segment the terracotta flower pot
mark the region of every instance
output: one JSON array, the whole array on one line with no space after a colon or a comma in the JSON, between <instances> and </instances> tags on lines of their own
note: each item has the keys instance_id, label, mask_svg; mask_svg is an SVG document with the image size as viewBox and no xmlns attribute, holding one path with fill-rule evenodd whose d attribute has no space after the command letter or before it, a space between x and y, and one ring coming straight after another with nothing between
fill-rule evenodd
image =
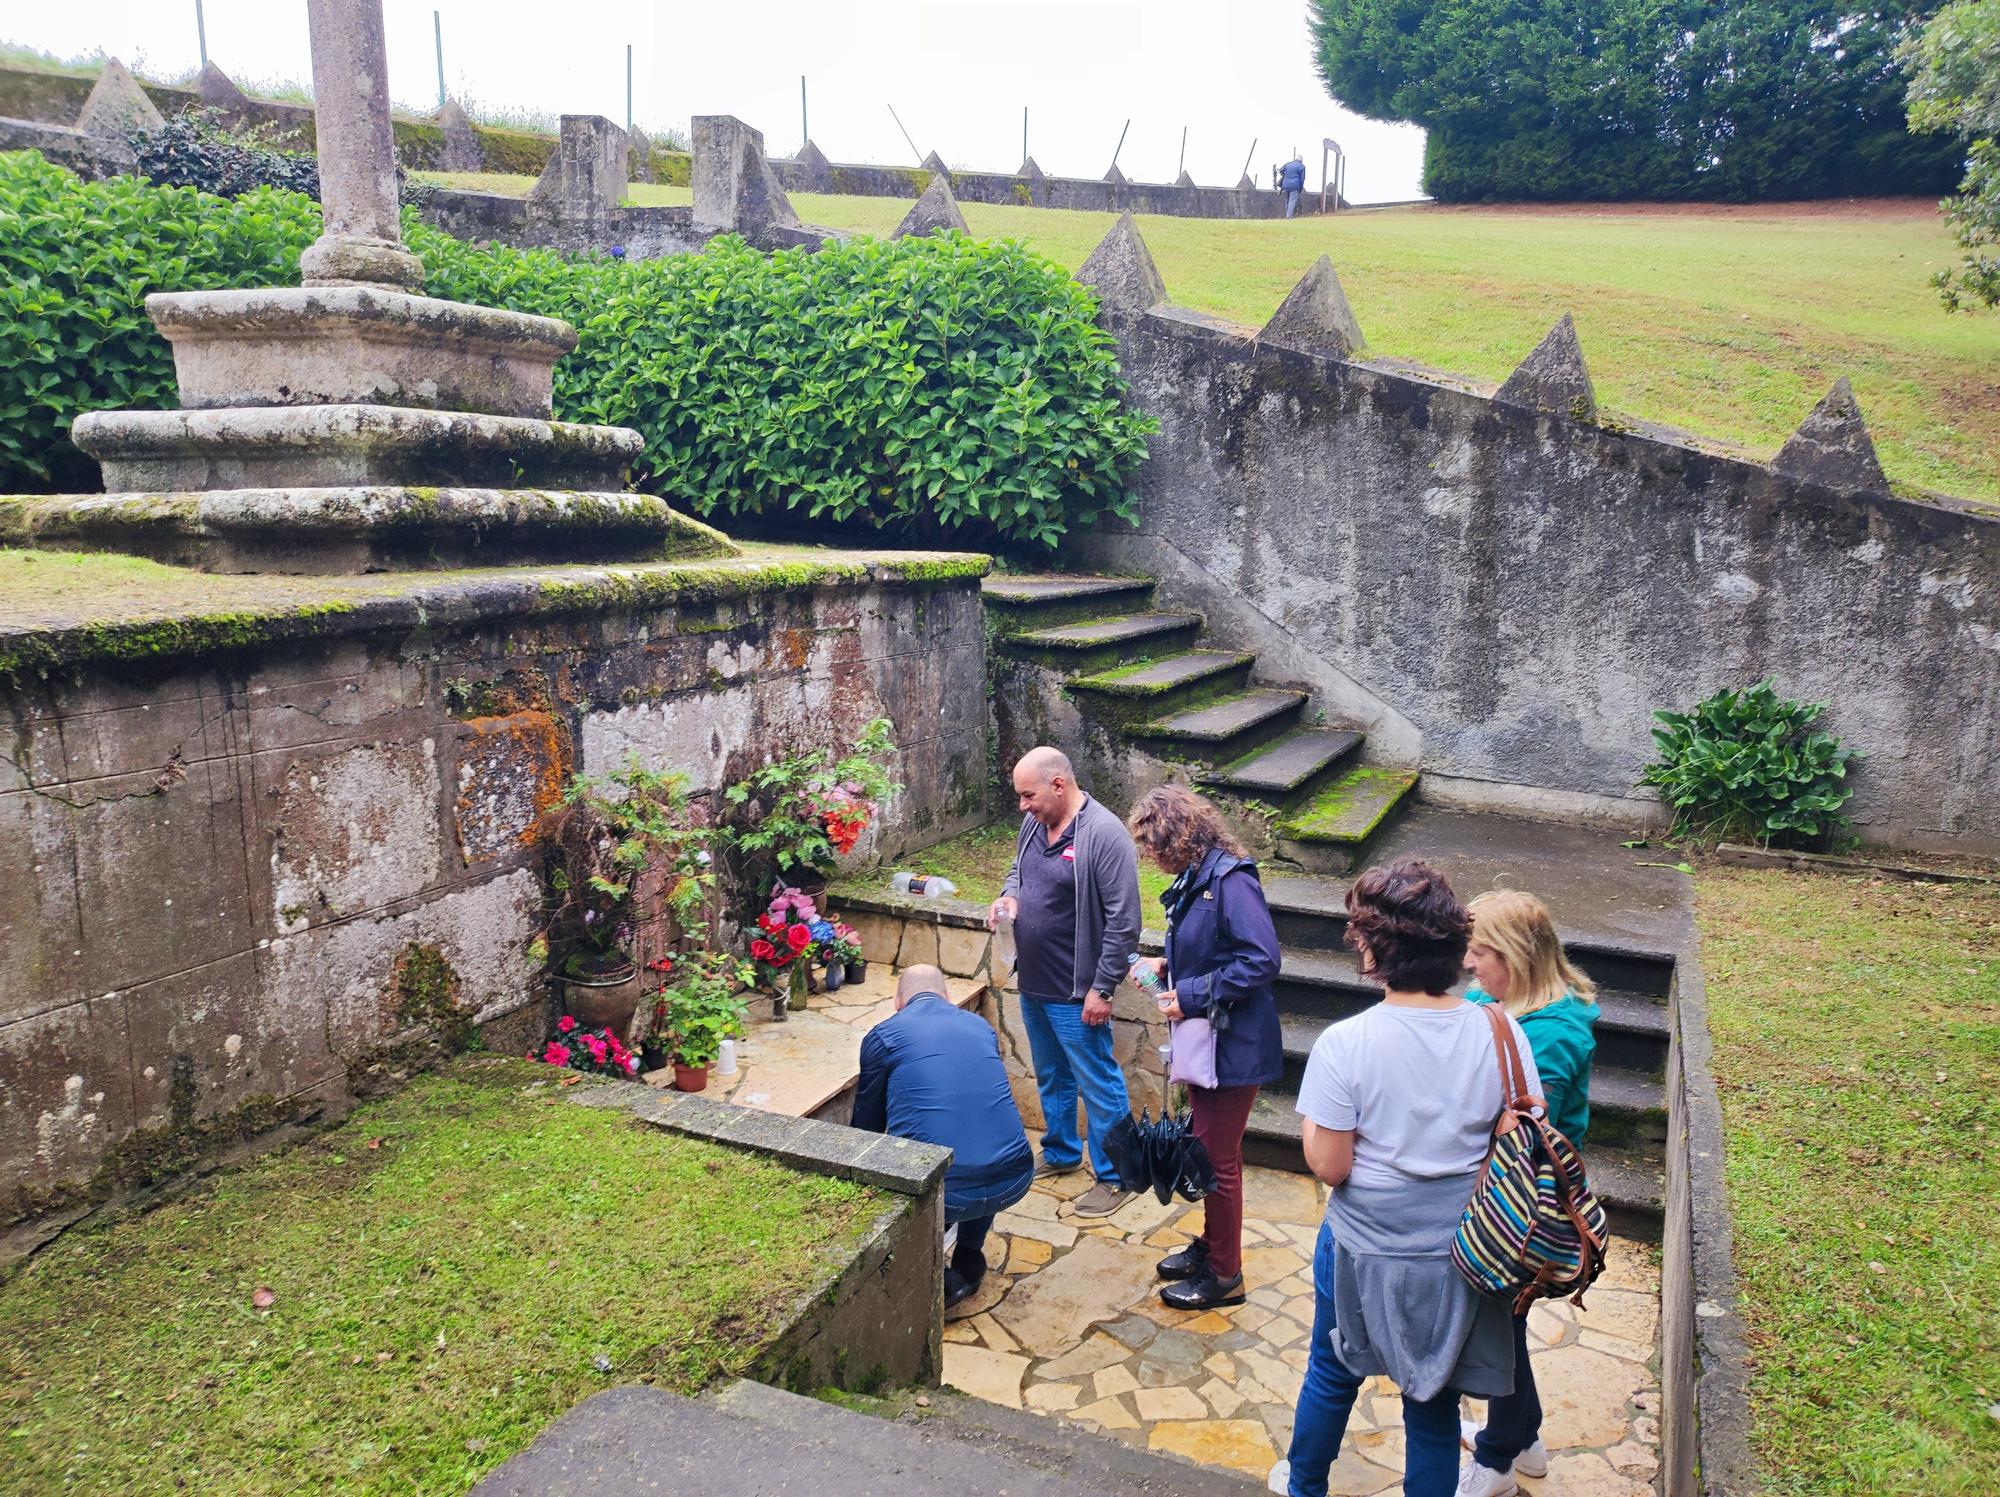
<instances>
[{"instance_id":1,"label":"terracotta flower pot","mask_svg":"<svg viewBox=\"0 0 2000 1497\"><path fill-rule=\"evenodd\" d=\"M584 978L569 976L563 977L565 1008L585 1029L605 1028L622 1039L628 1032L645 986L644 975L633 966L622 972Z\"/></svg>"},{"instance_id":2,"label":"terracotta flower pot","mask_svg":"<svg viewBox=\"0 0 2000 1497\"><path fill-rule=\"evenodd\" d=\"M708 1066L687 1066L676 1060L673 1064L675 1089L682 1092L700 1092L705 1090L708 1077Z\"/></svg>"}]
</instances>

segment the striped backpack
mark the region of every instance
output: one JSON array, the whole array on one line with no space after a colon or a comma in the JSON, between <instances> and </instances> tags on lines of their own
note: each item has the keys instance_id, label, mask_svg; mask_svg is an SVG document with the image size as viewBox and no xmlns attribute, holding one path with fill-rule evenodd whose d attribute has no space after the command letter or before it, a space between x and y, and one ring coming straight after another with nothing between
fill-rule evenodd
<instances>
[{"instance_id":1,"label":"striped backpack","mask_svg":"<svg viewBox=\"0 0 2000 1497\"><path fill-rule=\"evenodd\" d=\"M1524 1314L1534 1299L1570 1295L1576 1305L1601 1273L1608 1228L1604 1211L1588 1184L1583 1163L1573 1145L1537 1112L1541 1100L1530 1096L1511 1027L1497 1003L1483 1006L1492 1029L1501 1075L1503 1101L1490 1150L1452 1243L1451 1258L1463 1277L1480 1293L1512 1299L1513 1314Z\"/></svg>"}]
</instances>

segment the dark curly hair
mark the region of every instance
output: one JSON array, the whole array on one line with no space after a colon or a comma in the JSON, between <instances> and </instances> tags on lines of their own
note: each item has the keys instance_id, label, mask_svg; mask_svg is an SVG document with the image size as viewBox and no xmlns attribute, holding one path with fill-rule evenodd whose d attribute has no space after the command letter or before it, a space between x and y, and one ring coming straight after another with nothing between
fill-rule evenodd
<instances>
[{"instance_id":1,"label":"dark curly hair","mask_svg":"<svg viewBox=\"0 0 2000 1497\"><path fill-rule=\"evenodd\" d=\"M1157 859L1165 869L1176 872L1200 862L1211 848L1219 847L1237 857L1243 856L1244 848L1230 835L1213 805L1179 786L1161 786L1147 792L1132 810L1127 825L1136 842Z\"/></svg>"},{"instance_id":2,"label":"dark curly hair","mask_svg":"<svg viewBox=\"0 0 2000 1497\"><path fill-rule=\"evenodd\" d=\"M1361 955L1363 974L1399 991L1443 995L1458 981L1474 922L1441 873L1420 860L1407 859L1385 866L1370 867L1355 879L1347 893L1347 943Z\"/></svg>"}]
</instances>

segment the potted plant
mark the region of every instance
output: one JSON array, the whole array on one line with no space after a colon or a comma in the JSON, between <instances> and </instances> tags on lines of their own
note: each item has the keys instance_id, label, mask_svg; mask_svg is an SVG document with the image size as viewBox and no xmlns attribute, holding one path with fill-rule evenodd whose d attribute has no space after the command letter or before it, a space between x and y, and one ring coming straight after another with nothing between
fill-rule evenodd
<instances>
[{"instance_id":1,"label":"potted plant","mask_svg":"<svg viewBox=\"0 0 2000 1497\"><path fill-rule=\"evenodd\" d=\"M832 991L844 984L856 984L866 980L866 962L862 954L857 931L843 922L831 922L831 937L822 943L823 956L826 963L828 991Z\"/></svg>"},{"instance_id":2,"label":"potted plant","mask_svg":"<svg viewBox=\"0 0 2000 1497\"><path fill-rule=\"evenodd\" d=\"M626 1034L644 991L646 960L663 956L679 930L701 923L715 882L709 844L715 833L691 799L685 775L649 770L632 755L618 770L603 776L572 778L559 803L536 822L535 833L549 855L547 920L531 946L531 956L550 965L563 984L565 1009L585 1026Z\"/></svg>"},{"instance_id":3,"label":"potted plant","mask_svg":"<svg viewBox=\"0 0 2000 1497\"><path fill-rule=\"evenodd\" d=\"M902 788L888 774L887 765L895 751L888 718L870 721L850 753L836 761L826 749L771 762L725 790L724 796L732 811L730 842L751 888L772 882L818 893L840 857L850 853L879 810L880 803Z\"/></svg>"},{"instance_id":4,"label":"potted plant","mask_svg":"<svg viewBox=\"0 0 2000 1497\"><path fill-rule=\"evenodd\" d=\"M675 1071L676 1090L695 1092L705 1089L708 1069L719 1052L722 1041L740 1033L746 1011L737 991L747 975L741 962L719 953L702 953L702 961L684 961L679 968L676 981L662 990L660 1001L661 1036Z\"/></svg>"}]
</instances>

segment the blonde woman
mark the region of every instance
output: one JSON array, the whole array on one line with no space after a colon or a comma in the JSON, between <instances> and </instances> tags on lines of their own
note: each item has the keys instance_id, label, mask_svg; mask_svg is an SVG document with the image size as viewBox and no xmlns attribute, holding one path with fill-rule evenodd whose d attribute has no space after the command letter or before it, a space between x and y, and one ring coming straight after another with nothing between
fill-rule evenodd
<instances>
[{"instance_id":1,"label":"blonde woman","mask_svg":"<svg viewBox=\"0 0 2000 1497\"><path fill-rule=\"evenodd\" d=\"M1468 903L1474 926L1463 964L1474 976L1465 998L1474 1003L1496 1002L1518 1022L1531 1047L1550 1124L1580 1148L1589 1120L1588 1095L1595 1045L1594 1024L1599 1015L1594 984L1566 956L1547 908L1537 897L1517 889L1485 892ZM1462 1436L1474 1455L1461 1473L1458 1497L1502 1497L1517 1492L1516 1474L1539 1477L1547 1471L1547 1454L1539 1434L1542 1415L1526 1344L1526 1316L1516 1318L1514 1393L1489 1400L1485 1428L1465 1423Z\"/></svg>"}]
</instances>

